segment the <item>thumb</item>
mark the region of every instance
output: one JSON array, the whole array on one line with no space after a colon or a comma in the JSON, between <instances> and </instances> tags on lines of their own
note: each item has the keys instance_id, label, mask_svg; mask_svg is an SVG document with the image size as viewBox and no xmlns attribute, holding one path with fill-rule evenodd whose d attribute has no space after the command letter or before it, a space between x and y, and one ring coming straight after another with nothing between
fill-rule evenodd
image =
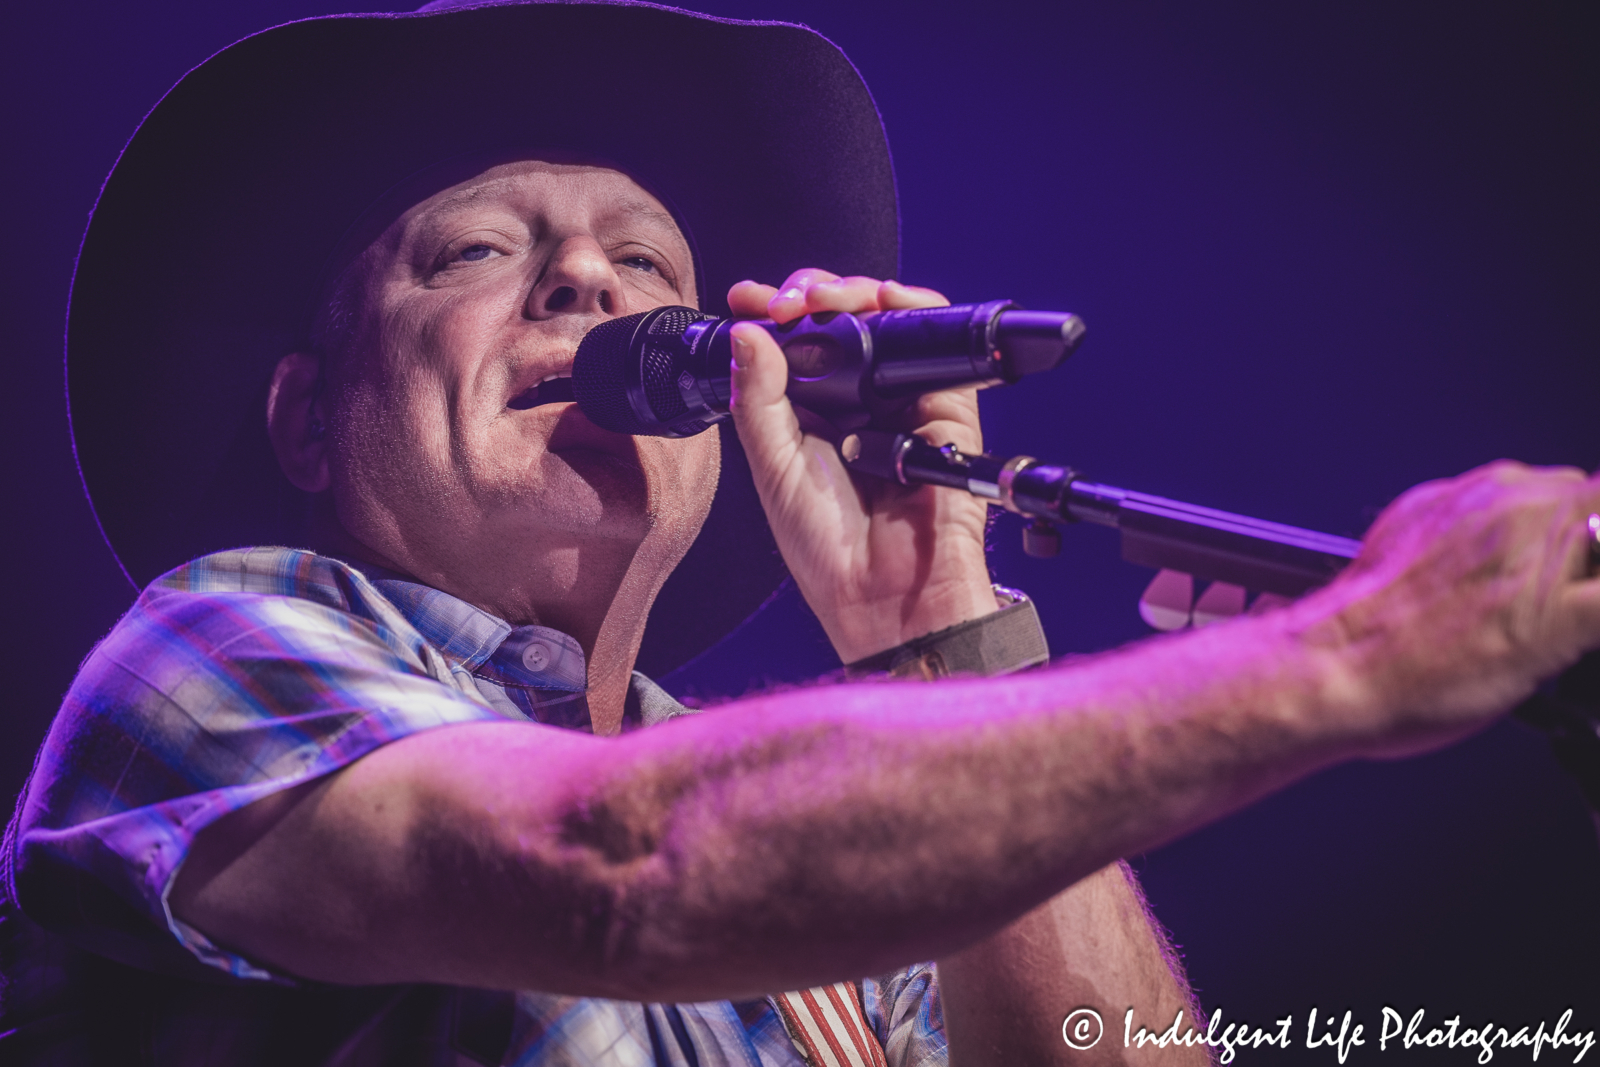
<instances>
[{"instance_id":1,"label":"thumb","mask_svg":"<svg viewBox=\"0 0 1600 1067\"><path fill-rule=\"evenodd\" d=\"M802 436L798 420L786 394L788 366L785 356L772 337L760 326L748 322L735 324L731 331L733 357L731 411L738 434L760 488L777 471L783 468L801 444Z\"/></svg>"},{"instance_id":2,"label":"thumb","mask_svg":"<svg viewBox=\"0 0 1600 1067\"><path fill-rule=\"evenodd\" d=\"M1588 577L1571 585L1564 593L1565 607L1570 613L1570 623L1573 643L1579 652L1600 652L1600 577Z\"/></svg>"}]
</instances>

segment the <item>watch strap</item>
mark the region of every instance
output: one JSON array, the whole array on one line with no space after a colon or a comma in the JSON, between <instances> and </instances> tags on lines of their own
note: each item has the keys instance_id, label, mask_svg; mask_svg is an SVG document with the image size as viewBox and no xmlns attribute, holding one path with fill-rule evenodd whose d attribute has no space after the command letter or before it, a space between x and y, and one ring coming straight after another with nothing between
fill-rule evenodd
<instances>
[{"instance_id":1,"label":"watch strap","mask_svg":"<svg viewBox=\"0 0 1600 1067\"><path fill-rule=\"evenodd\" d=\"M959 675L990 676L1004 675L1048 663L1050 653L1036 609L1031 599L1019 591L996 585L994 589L1001 609L996 612L934 632L849 664L844 669L847 679L884 674L900 679L933 680Z\"/></svg>"}]
</instances>

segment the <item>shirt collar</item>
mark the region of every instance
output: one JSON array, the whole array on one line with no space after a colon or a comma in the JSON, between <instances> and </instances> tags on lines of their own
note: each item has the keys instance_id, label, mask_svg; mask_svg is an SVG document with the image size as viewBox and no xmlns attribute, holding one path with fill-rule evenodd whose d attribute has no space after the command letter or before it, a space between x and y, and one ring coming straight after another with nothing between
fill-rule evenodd
<instances>
[{"instance_id":1,"label":"shirt collar","mask_svg":"<svg viewBox=\"0 0 1600 1067\"><path fill-rule=\"evenodd\" d=\"M516 627L454 596L370 563L349 559L345 562L362 573L390 600L429 643L474 674L505 686L583 692L586 688L586 660L580 644L569 635L549 627L530 625Z\"/></svg>"}]
</instances>

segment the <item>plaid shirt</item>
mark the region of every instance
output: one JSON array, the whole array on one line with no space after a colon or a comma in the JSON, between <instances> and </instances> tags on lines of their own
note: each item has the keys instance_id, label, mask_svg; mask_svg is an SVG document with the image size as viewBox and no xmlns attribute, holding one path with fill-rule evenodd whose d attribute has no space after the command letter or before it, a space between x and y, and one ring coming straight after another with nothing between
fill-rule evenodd
<instances>
[{"instance_id":1,"label":"plaid shirt","mask_svg":"<svg viewBox=\"0 0 1600 1067\"><path fill-rule=\"evenodd\" d=\"M542 626L514 627L441 591L300 550L263 548L220 553L193 562L155 581L84 663L51 730L0 850L0 1060L94 1063L455 1064L459 1053L520 1065L800 1066L801 1060L771 1003L643 1004L530 992L508 995L420 986L346 988L301 981L221 948L171 914L166 895L198 832L222 816L275 792L335 771L396 738L448 724L512 719L589 730L584 654L572 637ZM944 1064L945 1043L932 967L921 965L862 983L863 1011L895 1066ZM623 728L649 727L690 712L644 677L635 673Z\"/></svg>"}]
</instances>

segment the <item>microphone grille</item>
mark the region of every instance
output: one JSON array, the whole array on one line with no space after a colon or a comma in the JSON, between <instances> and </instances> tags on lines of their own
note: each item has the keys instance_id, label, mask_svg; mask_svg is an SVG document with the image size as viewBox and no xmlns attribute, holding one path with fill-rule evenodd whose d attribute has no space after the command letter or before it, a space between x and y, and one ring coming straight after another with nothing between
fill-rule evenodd
<instances>
[{"instance_id":1,"label":"microphone grille","mask_svg":"<svg viewBox=\"0 0 1600 1067\"><path fill-rule=\"evenodd\" d=\"M628 397L628 378L626 368L630 343L638 323L647 312L604 321L591 328L581 341L574 358L573 377L574 398L587 418L603 429L630 435L650 433L650 428L639 423Z\"/></svg>"},{"instance_id":2,"label":"microphone grille","mask_svg":"<svg viewBox=\"0 0 1600 1067\"><path fill-rule=\"evenodd\" d=\"M646 343L640 368L640 378L650 409L661 422L667 424L677 423L688 412L677 380L683 372L681 360L684 353L683 336L688 327L705 316L694 309L686 307L672 307L662 311L647 326L647 336L652 339Z\"/></svg>"},{"instance_id":3,"label":"microphone grille","mask_svg":"<svg viewBox=\"0 0 1600 1067\"><path fill-rule=\"evenodd\" d=\"M690 325L709 316L692 308L681 306L665 308L662 313L649 325L648 332L650 336L666 336L679 339Z\"/></svg>"},{"instance_id":4,"label":"microphone grille","mask_svg":"<svg viewBox=\"0 0 1600 1067\"><path fill-rule=\"evenodd\" d=\"M673 351L656 344L651 344L646 350L641 367L641 379L650 410L664 423L675 422L688 412L677 384L678 364Z\"/></svg>"}]
</instances>

